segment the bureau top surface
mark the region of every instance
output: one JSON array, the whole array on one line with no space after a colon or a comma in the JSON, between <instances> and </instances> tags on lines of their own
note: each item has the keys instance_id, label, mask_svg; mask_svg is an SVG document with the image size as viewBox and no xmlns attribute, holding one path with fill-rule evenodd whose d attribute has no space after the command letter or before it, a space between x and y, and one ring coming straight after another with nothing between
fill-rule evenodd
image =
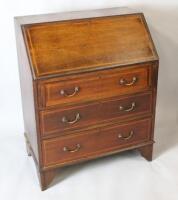
<instances>
[{"instance_id":1,"label":"bureau top surface","mask_svg":"<svg viewBox=\"0 0 178 200\"><path fill-rule=\"evenodd\" d=\"M129 12L118 9L106 9L95 11L87 11L85 16L85 12L73 12L73 14L65 14L65 17L59 13L59 17L56 16L51 19L50 15L36 16L31 17L17 18L22 28L25 43L30 64L35 78L49 77L53 76L69 74L88 71L98 70L111 67L116 67L132 64L146 62L156 60L158 59L157 54L145 21L143 14L139 13ZM28 20L32 18L32 21Z\"/></svg>"}]
</instances>

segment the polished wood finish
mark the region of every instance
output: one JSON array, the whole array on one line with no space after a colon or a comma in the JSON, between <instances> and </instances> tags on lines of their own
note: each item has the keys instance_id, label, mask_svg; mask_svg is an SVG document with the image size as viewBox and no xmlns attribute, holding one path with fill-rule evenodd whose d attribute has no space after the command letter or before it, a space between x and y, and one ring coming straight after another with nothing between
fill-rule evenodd
<instances>
[{"instance_id":1,"label":"polished wood finish","mask_svg":"<svg viewBox=\"0 0 178 200\"><path fill-rule=\"evenodd\" d=\"M83 134L84 133L76 134L71 136L67 136L56 139L44 140L43 143L43 163L45 167L58 164L59 165L72 160L79 160L85 157L91 157L96 154L102 154L105 152L109 152L115 150L132 145L135 145L139 143L149 141L150 137L150 130L151 126L150 119L139 121L133 121L135 122L119 125L113 125L107 128L103 127L102 130L94 130L91 132ZM120 133L123 137L119 138ZM65 152L65 146L68 149ZM130 134L133 130L133 135Z\"/></svg>"},{"instance_id":2,"label":"polished wood finish","mask_svg":"<svg viewBox=\"0 0 178 200\"><path fill-rule=\"evenodd\" d=\"M138 149L142 156L149 161L152 161L153 145L154 144L149 144L149 145L141 147Z\"/></svg>"},{"instance_id":3,"label":"polished wood finish","mask_svg":"<svg viewBox=\"0 0 178 200\"><path fill-rule=\"evenodd\" d=\"M56 173L54 172L56 172L53 168L53 170L42 171L38 172L38 175L40 183L41 189L42 191L46 189L47 189L47 188L50 184L54 178Z\"/></svg>"},{"instance_id":4,"label":"polished wood finish","mask_svg":"<svg viewBox=\"0 0 178 200\"><path fill-rule=\"evenodd\" d=\"M120 95L129 94L146 90L151 87L151 83L149 79L150 75L151 66L149 63L144 65L135 65L129 68L126 67L121 69L103 70L98 72L81 75L78 75L70 77L56 79L52 81L47 80L47 82L44 81L39 84L39 91L40 95L39 104L40 107L45 107L57 105L67 105L85 102L89 102L91 101ZM136 80L133 84L128 86L127 84L132 81L135 76ZM120 83L123 79L126 83ZM76 92L75 89L77 86L78 90ZM60 94L62 90L64 93Z\"/></svg>"},{"instance_id":5,"label":"polished wood finish","mask_svg":"<svg viewBox=\"0 0 178 200\"><path fill-rule=\"evenodd\" d=\"M89 101L95 100L99 97L97 95L99 91L98 85L99 81L99 76L98 76L94 73L90 74L78 75L70 77L60 78L54 81L48 81L50 80L40 82L39 85L39 93L42 94L38 97L40 97L39 102L39 107L46 107L58 105L67 105L79 103ZM78 87L78 91L76 93L75 90L76 87ZM61 94L61 91L64 91L64 94Z\"/></svg>"},{"instance_id":6,"label":"polished wood finish","mask_svg":"<svg viewBox=\"0 0 178 200\"><path fill-rule=\"evenodd\" d=\"M143 14L126 8L100 9L99 10L52 14L33 16L19 17L15 18L16 35L23 108L24 118L27 153L33 157L37 170L42 191L46 189L52 181L56 173L57 168L101 157L128 150L137 149L146 160L151 160L154 140L154 125L157 87L158 65L158 57L147 25Z\"/></svg>"},{"instance_id":7,"label":"polished wood finish","mask_svg":"<svg viewBox=\"0 0 178 200\"><path fill-rule=\"evenodd\" d=\"M73 21L67 21L29 25L24 27L27 43L27 48L29 49L30 57L36 77L40 77L46 75L66 73L76 70L82 70L90 68L90 69L102 66L120 64L126 64L149 61L156 58L153 45L149 41L150 39L148 34L146 34L146 28L144 25L142 14L134 14L132 15L117 16L98 18L93 18L86 20L82 19Z\"/></svg>"},{"instance_id":8,"label":"polished wood finish","mask_svg":"<svg viewBox=\"0 0 178 200\"><path fill-rule=\"evenodd\" d=\"M23 113L24 123L25 135L28 139L29 142L33 148L33 154L36 160L40 163L41 156L40 152L39 141L38 126L37 128L38 123L36 123L38 120L38 115L36 115L36 106L35 106L37 102L36 99L36 83L33 79L33 75L31 73L30 65L26 51L26 49L21 28L21 25L18 20L15 20L16 39L19 69L20 80L21 92L22 101Z\"/></svg>"},{"instance_id":9,"label":"polished wood finish","mask_svg":"<svg viewBox=\"0 0 178 200\"><path fill-rule=\"evenodd\" d=\"M140 94L119 99L118 97L113 99L108 100L95 103L91 103L86 105L67 108L65 109L57 109L46 111L41 111L40 114L41 128L41 132L44 136L54 134L56 133L60 135L68 133L68 130L75 130L82 127L85 127L101 123L106 120L112 120L116 118L117 121L118 118L125 117L134 116L146 113L151 115L152 107L151 102L152 96L150 92L144 94ZM67 121L63 121L64 118Z\"/></svg>"}]
</instances>

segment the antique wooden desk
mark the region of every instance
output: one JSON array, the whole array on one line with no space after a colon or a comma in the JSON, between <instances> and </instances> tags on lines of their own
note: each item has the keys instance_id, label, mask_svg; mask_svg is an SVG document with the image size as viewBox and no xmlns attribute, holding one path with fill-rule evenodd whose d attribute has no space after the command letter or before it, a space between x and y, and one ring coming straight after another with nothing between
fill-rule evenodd
<instances>
[{"instance_id":1,"label":"antique wooden desk","mask_svg":"<svg viewBox=\"0 0 178 200\"><path fill-rule=\"evenodd\" d=\"M107 9L64 13L22 17L15 17L16 34L19 66L25 129L25 135L27 146L28 154L33 156L37 169L42 190L46 189L54 177L56 168L116 153L127 150L138 149L142 155L148 160L152 160L152 156L154 127L157 81L158 65L158 57L143 14L132 11L126 8L114 8Z\"/></svg>"}]
</instances>

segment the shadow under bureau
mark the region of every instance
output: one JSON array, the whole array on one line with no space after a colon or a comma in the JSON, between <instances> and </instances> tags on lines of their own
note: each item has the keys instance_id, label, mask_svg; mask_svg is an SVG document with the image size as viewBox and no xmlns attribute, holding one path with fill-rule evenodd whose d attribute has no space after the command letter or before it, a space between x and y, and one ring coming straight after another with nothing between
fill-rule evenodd
<instances>
[{"instance_id":1,"label":"shadow under bureau","mask_svg":"<svg viewBox=\"0 0 178 200\"><path fill-rule=\"evenodd\" d=\"M157 82L158 66L158 57L143 14L124 8L106 9L34 16L15 17L16 36L20 77L26 142L28 154L33 156L37 169L42 190L46 189L53 179L57 168L131 149L138 149L143 157L148 160L152 160L152 156L155 114Z\"/></svg>"}]
</instances>

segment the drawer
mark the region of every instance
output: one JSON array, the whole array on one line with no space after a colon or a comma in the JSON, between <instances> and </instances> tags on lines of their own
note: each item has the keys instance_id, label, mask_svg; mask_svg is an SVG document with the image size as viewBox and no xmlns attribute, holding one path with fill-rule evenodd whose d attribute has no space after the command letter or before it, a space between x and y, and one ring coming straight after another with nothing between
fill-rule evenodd
<instances>
[{"instance_id":1,"label":"drawer","mask_svg":"<svg viewBox=\"0 0 178 200\"><path fill-rule=\"evenodd\" d=\"M66 78L60 78L55 81L40 84L39 86L39 90L40 96L39 103L40 107L46 107L58 105L67 105L84 102L88 101L87 102L98 99L99 88L98 86L99 80L99 76L97 76L97 74L87 74L83 75L78 75Z\"/></svg>"},{"instance_id":2,"label":"drawer","mask_svg":"<svg viewBox=\"0 0 178 200\"><path fill-rule=\"evenodd\" d=\"M40 115L41 127L41 131L43 136L48 135L55 133L60 134L58 135L64 134L64 131L73 130L74 130L79 127L82 127L87 126L92 124L99 119L97 114L99 110L100 107L98 103L94 103L96 104L92 104L83 106L72 107L67 109L60 109L49 111L41 111Z\"/></svg>"},{"instance_id":3,"label":"drawer","mask_svg":"<svg viewBox=\"0 0 178 200\"><path fill-rule=\"evenodd\" d=\"M70 136L66 136L55 139L44 140L42 144L43 158L43 162L44 166L48 166L52 165L63 164L69 162L75 161L89 157L94 157L124 148L130 147L130 146L139 144L150 140L151 119L146 119L133 122L128 122L127 124L119 125L115 125L111 127L106 127L99 130L95 130L90 132L81 133L74 135Z\"/></svg>"},{"instance_id":4,"label":"drawer","mask_svg":"<svg viewBox=\"0 0 178 200\"><path fill-rule=\"evenodd\" d=\"M82 106L71 107L66 109L60 109L48 111L41 111L40 113L41 129L42 135L49 135L54 133L59 134L64 134L64 131L73 130L79 128L96 124L100 123L105 120L112 120L113 118L124 117L128 117L133 115L147 113L151 113L151 106L152 106L151 102L152 96L150 91L149 93L141 94L123 98L118 99L114 98L109 100Z\"/></svg>"},{"instance_id":5,"label":"drawer","mask_svg":"<svg viewBox=\"0 0 178 200\"><path fill-rule=\"evenodd\" d=\"M105 98L105 97L109 97L121 95L130 94L146 90L151 86L151 69L150 65L143 65L142 67L136 68L125 68L121 69L111 70L107 72L105 71L101 72L101 84L100 97Z\"/></svg>"},{"instance_id":6,"label":"drawer","mask_svg":"<svg viewBox=\"0 0 178 200\"><path fill-rule=\"evenodd\" d=\"M46 82L42 82L39 85L39 95L40 93L39 103L40 107L48 107L58 105L58 106L67 105L72 105L77 104L94 101L95 100L99 100L105 98L113 97L121 95L130 94L147 90L151 85L151 80L150 76L151 70L151 66L147 64L147 65L131 67L126 67L118 69L106 70L81 75L71 76L67 78L59 78Z\"/></svg>"}]
</instances>

